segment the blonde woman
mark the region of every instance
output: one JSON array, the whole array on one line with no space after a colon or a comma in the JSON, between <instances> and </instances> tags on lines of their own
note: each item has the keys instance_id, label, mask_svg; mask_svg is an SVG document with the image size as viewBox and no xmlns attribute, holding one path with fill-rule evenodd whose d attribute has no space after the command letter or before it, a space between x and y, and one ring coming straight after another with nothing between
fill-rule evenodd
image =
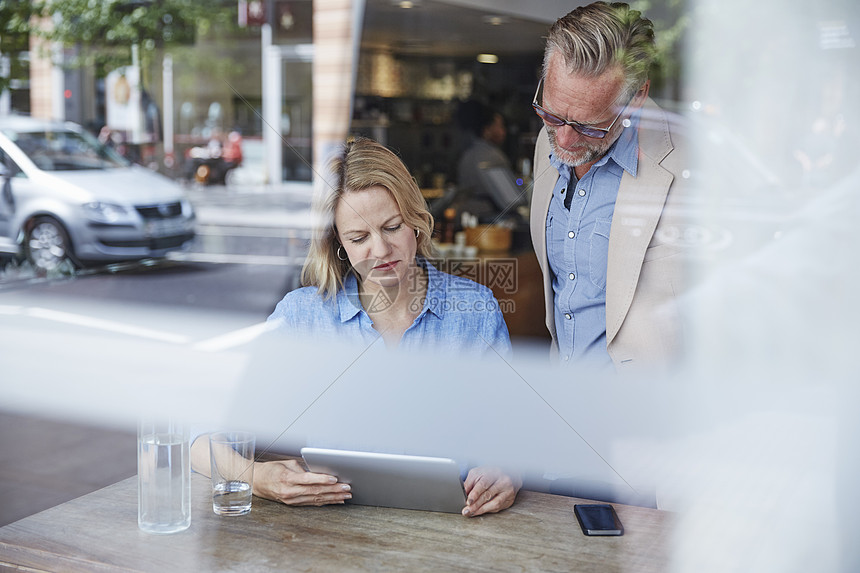
<instances>
[{"instance_id":1,"label":"blonde woman","mask_svg":"<svg viewBox=\"0 0 860 573\"><path fill-rule=\"evenodd\" d=\"M317 204L321 223L314 237L302 275L304 287L288 293L268 319L277 329L307 335L329 336L369 344L383 342L387 347L413 349L430 348L475 356L510 356L511 348L508 332L497 302L488 288L463 278L441 273L430 262L432 220L420 191L402 161L387 148L371 140L359 138L346 144L331 164L331 180L325 197ZM314 505L337 504L351 498L350 485L338 483L336 476L307 472L298 460L279 460L255 464L254 494L291 505ZM522 481L495 468L477 467L470 470L463 484L468 498L462 514L469 517L503 510L513 504ZM199 466L206 460L205 441L200 439Z\"/></svg>"},{"instance_id":2,"label":"blonde woman","mask_svg":"<svg viewBox=\"0 0 860 573\"><path fill-rule=\"evenodd\" d=\"M310 251L302 272L303 288L287 293L268 320L289 331L332 337L370 344L380 338L391 348L439 350L474 356L509 356L511 352L509 334L497 301L489 289L472 281L440 272L429 261L432 255L431 232L434 224L420 191L402 161L389 149L369 139L359 138L346 144L331 164L331 182L317 209L322 222L312 240Z\"/></svg>"}]
</instances>

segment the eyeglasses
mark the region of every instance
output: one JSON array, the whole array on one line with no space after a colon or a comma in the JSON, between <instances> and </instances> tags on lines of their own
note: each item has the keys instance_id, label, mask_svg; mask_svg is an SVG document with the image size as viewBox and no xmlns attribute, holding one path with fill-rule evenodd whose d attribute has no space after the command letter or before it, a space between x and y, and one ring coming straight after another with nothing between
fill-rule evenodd
<instances>
[{"instance_id":1,"label":"eyeglasses","mask_svg":"<svg viewBox=\"0 0 860 573\"><path fill-rule=\"evenodd\" d=\"M542 97L543 78L541 78L538 84L532 104L537 115L548 125L556 127L560 127L565 125L569 126L579 133L591 138L602 139L607 135L621 115L625 111L632 101L632 97L622 108L609 126L604 128L581 124L581 123L565 119L558 116L544 108L538 103L540 95Z\"/></svg>"}]
</instances>

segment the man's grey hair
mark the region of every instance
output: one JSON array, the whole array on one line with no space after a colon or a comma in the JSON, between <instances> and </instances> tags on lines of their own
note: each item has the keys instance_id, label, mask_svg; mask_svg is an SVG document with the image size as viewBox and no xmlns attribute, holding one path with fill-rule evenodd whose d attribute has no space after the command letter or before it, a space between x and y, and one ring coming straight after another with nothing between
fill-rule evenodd
<instances>
[{"instance_id":1,"label":"man's grey hair","mask_svg":"<svg viewBox=\"0 0 860 573\"><path fill-rule=\"evenodd\" d=\"M651 21L642 17L641 13L620 2L610 3L600 1L575 9L555 22L548 32L543 65L543 74L545 79L551 56L557 53L561 55L569 73L597 77L616 66L620 66L625 76L625 85L618 99L627 101L647 81L649 70L655 57L654 33Z\"/></svg>"}]
</instances>

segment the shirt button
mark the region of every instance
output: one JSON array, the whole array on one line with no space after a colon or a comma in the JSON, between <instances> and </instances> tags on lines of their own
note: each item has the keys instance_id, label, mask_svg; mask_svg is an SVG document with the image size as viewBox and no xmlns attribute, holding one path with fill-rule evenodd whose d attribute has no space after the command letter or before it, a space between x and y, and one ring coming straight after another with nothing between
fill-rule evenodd
<instances>
[{"instance_id":1,"label":"shirt button","mask_svg":"<svg viewBox=\"0 0 860 573\"><path fill-rule=\"evenodd\" d=\"M566 192L566 188L562 188L560 192L562 194L564 194Z\"/></svg>"},{"instance_id":2,"label":"shirt button","mask_svg":"<svg viewBox=\"0 0 860 573\"><path fill-rule=\"evenodd\" d=\"M570 320L572 318L571 315L572 314L567 313L564 315L567 320Z\"/></svg>"},{"instance_id":3,"label":"shirt button","mask_svg":"<svg viewBox=\"0 0 860 573\"><path fill-rule=\"evenodd\" d=\"M584 189L580 189L578 193L580 197L585 196L586 192Z\"/></svg>"},{"instance_id":4,"label":"shirt button","mask_svg":"<svg viewBox=\"0 0 860 573\"><path fill-rule=\"evenodd\" d=\"M568 234L568 237L572 239L575 237L575 233L572 231L571 230Z\"/></svg>"},{"instance_id":5,"label":"shirt button","mask_svg":"<svg viewBox=\"0 0 860 573\"><path fill-rule=\"evenodd\" d=\"M570 280L574 280L575 278L575 274L570 272L569 277Z\"/></svg>"},{"instance_id":6,"label":"shirt button","mask_svg":"<svg viewBox=\"0 0 860 573\"><path fill-rule=\"evenodd\" d=\"M567 361L568 361L570 357L568 356L564 356L564 360Z\"/></svg>"}]
</instances>

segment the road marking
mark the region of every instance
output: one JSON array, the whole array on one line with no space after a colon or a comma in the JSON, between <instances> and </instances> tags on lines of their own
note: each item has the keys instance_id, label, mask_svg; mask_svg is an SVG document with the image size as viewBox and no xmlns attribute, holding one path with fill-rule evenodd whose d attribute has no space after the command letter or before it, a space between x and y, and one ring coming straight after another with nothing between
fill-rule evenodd
<instances>
[{"instance_id":1,"label":"road marking","mask_svg":"<svg viewBox=\"0 0 860 573\"><path fill-rule=\"evenodd\" d=\"M285 266L301 265L305 262L305 257L272 256L268 255L246 255L230 254L173 252L168 254L168 259L175 261L186 262L239 264L256 265Z\"/></svg>"},{"instance_id":2,"label":"road marking","mask_svg":"<svg viewBox=\"0 0 860 573\"><path fill-rule=\"evenodd\" d=\"M36 307L25 308L18 306L0 306L0 314L15 315L23 315L50 321L86 327L112 332L167 342L175 344L187 344L191 341L188 337L166 332L139 327L113 321L59 311Z\"/></svg>"},{"instance_id":3,"label":"road marking","mask_svg":"<svg viewBox=\"0 0 860 573\"><path fill-rule=\"evenodd\" d=\"M271 324L264 322L231 332L203 341L197 343L193 345L193 349L209 352L218 352L246 344L253 341L259 336L272 328Z\"/></svg>"},{"instance_id":4,"label":"road marking","mask_svg":"<svg viewBox=\"0 0 860 573\"><path fill-rule=\"evenodd\" d=\"M37 307L27 307L12 305L0 305L0 315L15 316L24 316L68 324L140 337L180 345L190 345L193 349L206 352L219 352L247 344L272 328L271 324L265 322L246 327L198 342L193 344L190 337L172 333L145 328L83 315Z\"/></svg>"}]
</instances>

